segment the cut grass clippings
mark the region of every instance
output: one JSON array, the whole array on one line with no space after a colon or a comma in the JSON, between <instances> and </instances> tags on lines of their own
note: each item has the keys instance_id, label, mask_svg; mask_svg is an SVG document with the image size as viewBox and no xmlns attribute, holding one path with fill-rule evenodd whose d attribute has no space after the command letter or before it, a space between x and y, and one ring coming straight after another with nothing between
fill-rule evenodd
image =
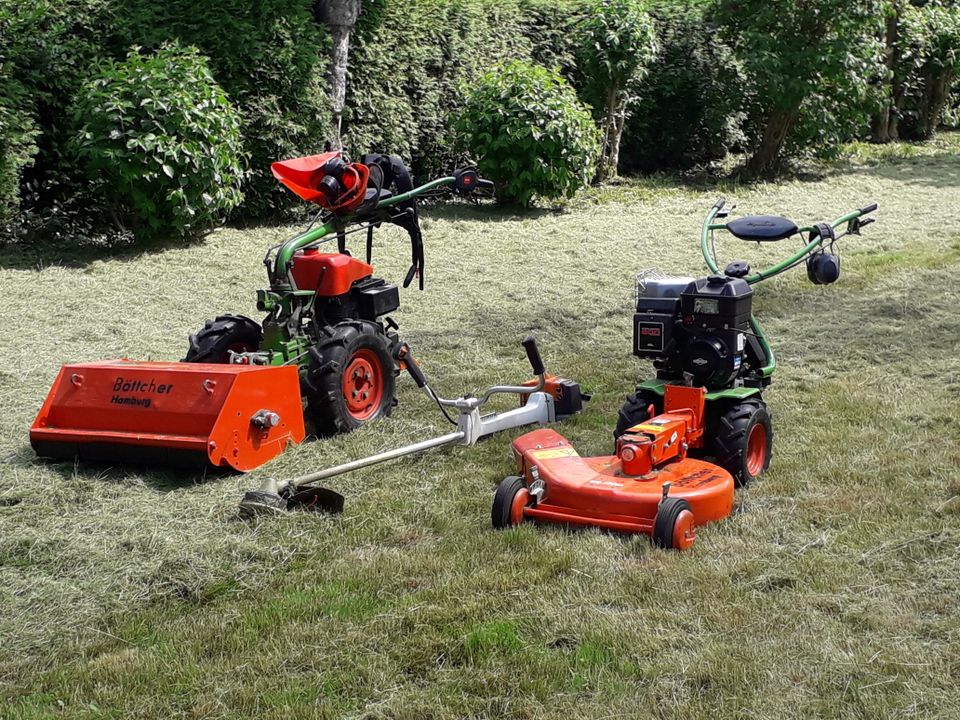
<instances>
[{"instance_id":1,"label":"cut grass clippings","mask_svg":"<svg viewBox=\"0 0 960 720\"><path fill-rule=\"evenodd\" d=\"M348 436L303 444L253 474L205 477L147 469L80 466L36 460L26 433L61 363L109 358L176 359L186 350L186 335L217 312L253 312L254 290L263 286L262 253L296 228L226 229L195 245L112 257L88 250L57 255L15 246L0 249L6 328L0 347L0 674L3 718L247 718L952 717L960 706L960 362L956 350L960 331L960 137L951 134L920 158L888 150L780 184L708 187L640 181L589 193L563 210L510 214L495 208L440 207L425 213L426 292L405 291L396 318L432 381L447 395L528 376L520 338L535 333L548 368L577 379L595 395L586 412L560 428L584 455L607 452L621 399L652 368L630 356L633 274L651 265L676 274L704 275L698 244L700 220L720 193L745 213L780 212L802 223L826 220L875 200L878 222L843 243L843 277L833 287L812 287L799 270L759 286L755 306L781 363L767 398L777 431L772 469L758 482L739 492L733 517L703 529L690 553L654 551L645 538L530 526L494 533L488 520L494 487L512 468L508 433L472 447L444 450L343 476L328 483L348 498L340 517L298 514L247 524L236 517L236 502L267 476L289 477L447 431L435 408L403 377L395 416ZM402 233L388 228L375 248L378 273L395 281L404 274L409 252ZM726 240L719 248L724 259L747 257L758 267L785 249Z\"/></svg>"}]
</instances>

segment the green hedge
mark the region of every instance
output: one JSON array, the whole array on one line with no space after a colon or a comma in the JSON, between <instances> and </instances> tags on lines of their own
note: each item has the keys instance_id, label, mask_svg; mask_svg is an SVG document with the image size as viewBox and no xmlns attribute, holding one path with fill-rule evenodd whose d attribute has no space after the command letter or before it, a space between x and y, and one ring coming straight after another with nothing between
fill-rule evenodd
<instances>
[{"instance_id":1,"label":"green hedge","mask_svg":"<svg viewBox=\"0 0 960 720\"><path fill-rule=\"evenodd\" d=\"M501 61L530 55L531 44L523 33L521 4L510 0L496 3L473 0L406 0L375 0L365 4L352 41L343 137L345 147L355 154L370 151L395 153L413 162L414 170L428 176L450 169L457 161L456 146L450 130L452 116L458 115L468 89L479 76Z\"/></svg>"},{"instance_id":2,"label":"green hedge","mask_svg":"<svg viewBox=\"0 0 960 720\"><path fill-rule=\"evenodd\" d=\"M246 198L242 215L253 218L271 215L291 204L289 192L283 189L268 171L272 161L321 151L329 132L330 114L325 81L329 48L329 33L314 19L312 0L162 0L128 0L116 7L109 47L115 58L133 44L153 49L170 40L197 47L208 58L212 74L241 114L243 139L250 172L243 189Z\"/></svg>"},{"instance_id":3,"label":"green hedge","mask_svg":"<svg viewBox=\"0 0 960 720\"><path fill-rule=\"evenodd\" d=\"M637 93L638 97L628 118L621 147L621 170L627 172L648 172L672 169L686 169L724 158L730 150L740 146L744 139L741 127L745 117L744 108L748 99L747 78L732 50L722 39L722 35L706 22L701 8L692 3L662 2L651 9L657 29L659 51Z\"/></svg>"}]
</instances>

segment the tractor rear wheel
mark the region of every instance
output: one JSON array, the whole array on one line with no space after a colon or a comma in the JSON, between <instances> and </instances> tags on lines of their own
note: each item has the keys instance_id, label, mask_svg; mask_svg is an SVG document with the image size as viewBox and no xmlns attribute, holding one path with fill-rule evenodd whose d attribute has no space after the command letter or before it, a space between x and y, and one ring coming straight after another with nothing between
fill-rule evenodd
<instances>
[{"instance_id":1,"label":"tractor rear wheel","mask_svg":"<svg viewBox=\"0 0 960 720\"><path fill-rule=\"evenodd\" d=\"M737 487L744 486L761 475L769 466L772 454L773 431L771 415L765 403L757 397L751 397L729 406L719 418L717 429L707 447L708 454L715 458L716 462L733 476Z\"/></svg>"},{"instance_id":2,"label":"tractor rear wheel","mask_svg":"<svg viewBox=\"0 0 960 720\"><path fill-rule=\"evenodd\" d=\"M649 406L654 405L654 415L663 411L663 397L654 391L642 388L628 396L620 411L614 435L615 440L625 433L630 427L643 422L652 417L649 411Z\"/></svg>"},{"instance_id":3,"label":"tractor rear wheel","mask_svg":"<svg viewBox=\"0 0 960 720\"><path fill-rule=\"evenodd\" d=\"M694 519L690 505L685 499L669 497L661 501L654 522L652 541L655 546L667 549L685 550L692 546L695 540Z\"/></svg>"},{"instance_id":4,"label":"tractor rear wheel","mask_svg":"<svg viewBox=\"0 0 960 720\"><path fill-rule=\"evenodd\" d=\"M530 503L530 494L522 478L518 476L508 476L500 482L495 495L491 515L492 524L495 529L502 529L523 523L523 508Z\"/></svg>"},{"instance_id":5,"label":"tractor rear wheel","mask_svg":"<svg viewBox=\"0 0 960 720\"><path fill-rule=\"evenodd\" d=\"M397 372L390 350L389 341L378 323L359 320L352 320L335 325L330 331L328 337L309 349L310 360L302 382L302 391L306 401L306 415L312 422L317 436L328 436L355 430L368 421L391 414L394 403L395 380Z\"/></svg>"},{"instance_id":6,"label":"tractor rear wheel","mask_svg":"<svg viewBox=\"0 0 960 720\"><path fill-rule=\"evenodd\" d=\"M237 315L223 315L211 320L207 320L203 328L196 333L189 336L189 348L182 362L201 363L228 363L230 359L230 352L253 352L258 350L262 337L262 330L259 324L248 317Z\"/></svg>"}]
</instances>

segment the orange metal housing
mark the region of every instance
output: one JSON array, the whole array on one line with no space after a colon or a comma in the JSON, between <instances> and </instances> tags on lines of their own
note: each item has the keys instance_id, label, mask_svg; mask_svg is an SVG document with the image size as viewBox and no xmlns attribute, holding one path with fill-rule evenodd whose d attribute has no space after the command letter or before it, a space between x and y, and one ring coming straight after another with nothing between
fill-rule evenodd
<instances>
[{"instance_id":1,"label":"orange metal housing","mask_svg":"<svg viewBox=\"0 0 960 720\"><path fill-rule=\"evenodd\" d=\"M315 290L318 296L333 297L347 292L356 281L372 275L374 267L348 255L320 253L316 248L308 248L293 255L291 271L297 286L301 290Z\"/></svg>"},{"instance_id":2,"label":"orange metal housing","mask_svg":"<svg viewBox=\"0 0 960 720\"><path fill-rule=\"evenodd\" d=\"M616 455L582 458L567 440L552 429L540 429L521 436L513 442L513 450L521 473L530 489L528 496L515 510L525 518L568 524L594 526L620 532L652 533L665 486L669 485L668 497L684 499L689 503L694 527L726 517L733 508L734 481L730 473L716 465L687 457L688 447L701 447L704 429L705 389L667 385L664 394L665 412L630 428L618 439ZM531 496L542 482L543 497L534 503ZM694 542L691 534L684 546Z\"/></svg>"},{"instance_id":3,"label":"orange metal housing","mask_svg":"<svg viewBox=\"0 0 960 720\"><path fill-rule=\"evenodd\" d=\"M331 203L324 193L319 190L320 182L324 176L323 168L329 162L342 157L340 150L321 154L274 162L271 166L272 174L283 184L303 199L335 212L348 212L356 209L364 200L369 177L369 168L361 163L346 163L340 181L345 190L341 196Z\"/></svg>"},{"instance_id":4,"label":"orange metal housing","mask_svg":"<svg viewBox=\"0 0 960 720\"><path fill-rule=\"evenodd\" d=\"M546 492L543 500L523 508L523 518L558 523L599 527L615 531L651 534L665 483L670 483L669 496L683 498L689 502L696 526L728 516L733 508L734 484L732 476L723 469L710 463L690 458L669 462L644 476L631 476L623 473L620 459L617 455L582 458L567 440L552 429L539 429L517 438L513 443L514 452L528 485L543 480Z\"/></svg>"},{"instance_id":5,"label":"orange metal housing","mask_svg":"<svg viewBox=\"0 0 960 720\"><path fill-rule=\"evenodd\" d=\"M288 444L301 442L305 435L297 368L293 366L268 367L233 364L138 362L118 360L110 361L63 365L30 431L31 443L38 455L58 458L182 465L206 464L246 471L258 467L283 451Z\"/></svg>"}]
</instances>

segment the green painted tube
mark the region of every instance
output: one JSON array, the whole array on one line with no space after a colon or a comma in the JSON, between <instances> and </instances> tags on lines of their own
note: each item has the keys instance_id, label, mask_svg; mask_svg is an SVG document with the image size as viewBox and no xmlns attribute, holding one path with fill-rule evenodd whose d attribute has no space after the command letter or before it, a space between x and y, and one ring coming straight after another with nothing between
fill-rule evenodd
<instances>
[{"instance_id":1,"label":"green painted tube","mask_svg":"<svg viewBox=\"0 0 960 720\"><path fill-rule=\"evenodd\" d=\"M289 240L281 247L277 254L274 266L274 277L278 279L286 278L286 270L294 254L302 248L338 230L338 225L343 228L350 220L349 216L341 219L334 218L321 226ZM379 202L376 207L377 210L390 207L407 201L431 190L453 183L455 179L452 175L434 180L405 193L388 198Z\"/></svg>"},{"instance_id":2,"label":"green painted tube","mask_svg":"<svg viewBox=\"0 0 960 720\"><path fill-rule=\"evenodd\" d=\"M751 314L750 322L751 327L759 342L764 352L766 360L766 364L761 368L761 372L764 377L768 377L772 375L778 365L774 354L765 334L756 318Z\"/></svg>"},{"instance_id":3,"label":"green painted tube","mask_svg":"<svg viewBox=\"0 0 960 720\"><path fill-rule=\"evenodd\" d=\"M773 266L757 272L744 278L747 283L753 284L774 276L790 268L822 244L822 238L818 237L812 240L799 251L788 258ZM719 269L709 250L709 235L711 231L726 229L726 224L712 224L719 209L715 205L710 211L704 221L701 234L701 251L707 265L711 272L718 273ZM863 214L860 210L855 210L842 216L831 223L831 227L836 227L859 217ZM799 233L812 231L813 227L803 227L798 229Z\"/></svg>"}]
</instances>

